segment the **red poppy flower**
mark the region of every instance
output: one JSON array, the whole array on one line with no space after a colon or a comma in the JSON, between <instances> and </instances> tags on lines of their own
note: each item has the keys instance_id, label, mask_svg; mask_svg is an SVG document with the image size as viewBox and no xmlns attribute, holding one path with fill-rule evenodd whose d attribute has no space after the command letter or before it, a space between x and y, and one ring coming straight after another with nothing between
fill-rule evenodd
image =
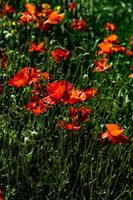
<instances>
[{"instance_id":1,"label":"red poppy flower","mask_svg":"<svg viewBox=\"0 0 133 200\"><path fill-rule=\"evenodd\" d=\"M104 57L102 59L98 61L96 60L94 63L94 67L93 72L101 72L105 71L109 69L111 65L109 64L107 64L107 59L108 58Z\"/></svg>"},{"instance_id":2,"label":"red poppy flower","mask_svg":"<svg viewBox=\"0 0 133 200\"><path fill-rule=\"evenodd\" d=\"M100 50L98 51L98 55L101 54L107 54L108 55L112 53L111 50L112 52L112 47L113 47L112 43L106 42L102 42L98 44L98 46Z\"/></svg>"},{"instance_id":3,"label":"red poppy flower","mask_svg":"<svg viewBox=\"0 0 133 200\"><path fill-rule=\"evenodd\" d=\"M88 120L88 116L92 111L92 109L89 109L84 106L81 106L79 109L79 120L80 122L84 122Z\"/></svg>"},{"instance_id":4,"label":"red poppy flower","mask_svg":"<svg viewBox=\"0 0 133 200\"><path fill-rule=\"evenodd\" d=\"M54 100L58 102L58 101L62 101L63 99L68 98L68 97L70 94L72 90L72 85L68 82L64 80L62 80L60 81L48 83L48 85L46 87L46 91Z\"/></svg>"},{"instance_id":5,"label":"red poppy flower","mask_svg":"<svg viewBox=\"0 0 133 200\"><path fill-rule=\"evenodd\" d=\"M70 51L66 49L56 48L55 50L51 51L51 54L55 61L56 62L61 62L59 61L64 60L70 57Z\"/></svg>"},{"instance_id":6,"label":"red poppy flower","mask_svg":"<svg viewBox=\"0 0 133 200\"><path fill-rule=\"evenodd\" d=\"M26 24L30 22L34 22L36 18L35 16L28 13L29 12L25 12L23 13L22 14L22 15L20 19L20 22L24 24Z\"/></svg>"},{"instance_id":7,"label":"red poppy flower","mask_svg":"<svg viewBox=\"0 0 133 200\"><path fill-rule=\"evenodd\" d=\"M10 5L6 4L4 7L4 11L8 14L10 15L14 13L15 11L15 9Z\"/></svg>"},{"instance_id":8,"label":"red poppy flower","mask_svg":"<svg viewBox=\"0 0 133 200\"><path fill-rule=\"evenodd\" d=\"M49 107L49 106L43 103L41 99L38 98L38 96L35 96L31 97L29 102L25 105L25 109L30 112L31 112L36 115L39 115L45 112L47 112L47 110Z\"/></svg>"},{"instance_id":9,"label":"red poppy flower","mask_svg":"<svg viewBox=\"0 0 133 200\"><path fill-rule=\"evenodd\" d=\"M86 31L87 25L86 21L82 19L75 19L71 21L70 26L73 30Z\"/></svg>"},{"instance_id":10,"label":"red poppy flower","mask_svg":"<svg viewBox=\"0 0 133 200\"><path fill-rule=\"evenodd\" d=\"M68 5L68 9L70 10L74 10L76 7L76 3L74 2L69 2Z\"/></svg>"},{"instance_id":11,"label":"red poppy flower","mask_svg":"<svg viewBox=\"0 0 133 200\"><path fill-rule=\"evenodd\" d=\"M35 15L36 11L36 6L32 4L28 3L26 3L25 6L27 12L31 15Z\"/></svg>"},{"instance_id":12,"label":"red poppy flower","mask_svg":"<svg viewBox=\"0 0 133 200\"><path fill-rule=\"evenodd\" d=\"M107 22L104 27L106 30L111 31L116 31L117 29L117 28L113 23Z\"/></svg>"},{"instance_id":13,"label":"red poppy flower","mask_svg":"<svg viewBox=\"0 0 133 200\"><path fill-rule=\"evenodd\" d=\"M106 124L107 131L101 134L101 141L103 144L103 141L106 137L111 143L116 144L123 144L127 142L128 141L128 137L123 134L124 133L124 129L122 129L119 125L115 124Z\"/></svg>"},{"instance_id":14,"label":"red poppy flower","mask_svg":"<svg viewBox=\"0 0 133 200\"><path fill-rule=\"evenodd\" d=\"M45 23L54 24L60 24L64 17L64 13L60 14L59 15L57 11L52 11L48 16L48 20L45 21Z\"/></svg>"},{"instance_id":15,"label":"red poppy flower","mask_svg":"<svg viewBox=\"0 0 133 200\"><path fill-rule=\"evenodd\" d=\"M118 40L118 36L115 34L111 34L105 38L104 41L104 42L113 43L118 43L119 41Z\"/></svg>"},{"instance_id":16,"label":"red poppy flower","mask_svg":"<svg viewBox=\"0 0 133 200\"><path fill-rule=\"evenodd\" d=\"M19 72L15 74L12 78L8 80L8 84L9 86L13 86L17 88L24 87L22 86L31 85L29 84L37 82L40 75L40 71L39 70L35 68L26 67L24 68L19 70Z\"/></svg>"},{"instance_id":17,"label":"red poppy flower","mask_svg":"<svg viewBox=\"0 0 133 200\"><path fill-rule=\"evenodd\" d=\"M86 100L87 100L95 96L97 92L96 88L92 88L94 87L86 89L84 91L86 96Z\"/></svg>"},{"instance_id":18,"label":"red poppy flower","mask_svg":"<svg viewBox=\"0 0 133 200\"><path fill-rule=\"evenodd\" d=\"M44 48L44 42L40 42L37 46L35 43L32 43L30 48L29 51L32 52L43 52L47 49Z\"/></svg>"},{"instance_id":19,"label":"red poppy flower","mask_svg":"<svg viewBox=\"0 0 133 200\"><path fill-rule=\"evenodd\" d=\"M84 91L79 89L73 89L70 94L70 96L68 96L68 99L64 99L63 103L66 104L70 104L81 103L81 102L86 100L86 95Z\"/></svg>"},{"instance_id":20,"label":"red poppy flower","mask_svg":"<svg viewBox=\"0 0 133 200\"><path fill-rule=\"evenodd\" d=\"M41 76L43 80L52 80L53 78L53 76L49 73L45 71L43 72L42 72Z\"/></svg>"}]
</instances>

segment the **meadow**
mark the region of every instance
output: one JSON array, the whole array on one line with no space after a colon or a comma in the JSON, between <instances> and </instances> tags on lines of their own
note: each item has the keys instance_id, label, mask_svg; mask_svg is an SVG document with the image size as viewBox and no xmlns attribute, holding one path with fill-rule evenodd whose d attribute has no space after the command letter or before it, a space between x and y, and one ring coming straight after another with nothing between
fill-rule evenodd
<instances>
[{"instance_id":1,"label":"meadow","mask_svg":"<svg viewBox=\"0 0 133 200\"><path fill-rule=\"evenodd\" d=\"M133 200L133 133L132 129L133 125L133 6L132 1L120 0L111 1L105 0L78 0L72 1L64 0L52 1L34 0L24 0L20 1L14 0L5 1L0 2L0 200Z\"/></svg>"}]
</instances>

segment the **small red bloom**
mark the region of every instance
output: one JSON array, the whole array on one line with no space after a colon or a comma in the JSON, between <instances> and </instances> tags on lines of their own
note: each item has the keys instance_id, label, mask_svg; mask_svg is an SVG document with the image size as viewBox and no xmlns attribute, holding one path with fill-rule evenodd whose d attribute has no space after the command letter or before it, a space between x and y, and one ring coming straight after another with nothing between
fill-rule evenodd
<instances>
[{"instance_id":1,"label":"small red bloom","mask_svg":"<svg viewBox=\"0 0 133 200\"><path fill-rule=\"evenodd\" d=\"M108 58L104 57L100 60L96 60L94 63L94 67L93 72L101 72L105 71L109 69L111 65L109 64L107 64L107 59Z\"/></svg>"},{"instance_id":2,"label":"small red bloom","mask_svg":"<svg viewBox=\"0 0 133 200\"><path fill-rule=\"evenodd\" d=\"M4 7L4 11L8 14L10 15L14 13L15 11L15 9L10 5L6 4Z\"/></svg>"},{"instance_id":3,"label":"small red bloom","mask_svg":"<svg viewBox=\"0 0 133 200\"><path fill-rule=\"evenodd\" d=\"M51 51L51 54L55 61L56 62L60 62L61 60L65 60L70 57L70 51L66 49L56 48L55 50Z\"/></svg>"},{"instance_id":4,"label":"small red bloom","mask_svg":"<svg viewBox=\"0 0 133 200\"><path fill-rule=\"evenodd\" d=\"M30 48L29 51L32 52L43 52L47 49L44 48L44 42L40 42L37 46L35 43L32 43Z\"/></svg>"},{"instance_id":5,"label":"small red bloom","mask_svg":"<svg viewBox=\"0 0 133 200\"><path fill-rule=\"evenodd\" d=\"M118 36L115 34L111 34L105 38L104 41L104 42L113 43L118 43L119 41L118 40Z\"/></svg>"},{"instance_id":6,"label":"small red bloom","mask_svg":"<svg viewBox=\"0 0 133 200\"><path fill-rule=\"evenodd\" d=\"M74 2L69 2L68 5L68 9L70 10L74 10L76 7L76 3Z\"/></svg>"},{"instance_id":7,"label":"small red bloom","mask_svg":"<svg viewBox=\"0 0 133 200\"><path fill-rule=\"evenodd\" d=\"M70 94L72 90L72 85L68 82L64 80L62 80L60 81L48 83L48 85L46 87L46 91L53 99L54 100L57 102L61 102L63 99L68 98L68 97Z\"/></svg>"},{"instance_id":8,"label":"small red bloom","mask_svg":"<svg viewBox=\"0 0 133 200\"><path fill-rule=\"evenodd\" d=\"M36 11L36 6L32 4L28 3L26 3L25 6L27 12L31 15L35 15Z\"/></svg>"},{"instance_id":9,"label":"small red bloom","mask_svg":"<svg viewBox=\"0 0 133 200\"><path fill-rule=\"evenodd\" d=\"M64 13L60 14L59 15L57 11L54 11L50 12L51 13L47 16L48 18L49 19L45 21L45 23L54 24L60 24L64 17Z\"/></svg>"},{"instance_id":10,"label":"small red bloom","mask_svg":"<svg viewBox=\"0 0 133 200\"><path fill-rule=\"evenodd\" d=\"M70 26L73 30L86 31L87 25L86 21L82 19L75 19L71 21Z\"/></svg>"},{"instance_id":11,"label":"small red bloom","mask_svg":"<svg viewBox=\"0 0 133 200\"><path fill-rule=\"evenodd\" d=\"M24 86L29 85L33 83L36 83L37 82L40 75L40 71L39 70L35 68L26 67L24 68L19 70L19 72L15 74L12 78L7 81L9 82L7 82L9 86L13 86L17 88L23 87Z\"/></svg>"},{"instance_id":12,"label":"small red bloom","mask_svg":"<svg viewBox=\"0 0 133 200\"><path fill-rule=\"evenodd\" d=\"M47 112L47 110L49 107L49 106L43 103L41 99L40 99L36 96L32 96L34 97L31 97L29 102L25 105L25 108L26 110L31 112L36 115L39 115L45 112Z\"/></svg>"},{"instance_id":13,"label":"small red bloom","mask_svg":"<svg viewBox=\"0 0 133 200\"><path fill-rule=\"evenodd\" d=\"M111 31L116 31L117 29L117 28L113 23L107 22L104 27L106 30Z\"/></svg>"},{"instance_id":14,"label":"small red bloom","mask_svg":"<svg viewBox=\"0 0 133 200\"><path fill-rule=\"evenodd\" d=\"M128 139L129 138L122 133L124 133L124 129L122 129L119 125L115 124L106 124L107 131L101 134L101 141L103 144L103 140L107 138L111 143L116 144L123 144L127 143Z\"/></svg>"},{"instance_id":15,"label":"small red bloom","mask_svg":"<svg viewBox=\"0 0 133 200\"><path fill-rule=\"evenodd\" d=\"M35 16L28 13L29 12L25 12L23 13L22 14L22 15L20 19L20 22L24 24L26 24L30 22L34 22L36 18Z\"/></svg>"}]
</instances>

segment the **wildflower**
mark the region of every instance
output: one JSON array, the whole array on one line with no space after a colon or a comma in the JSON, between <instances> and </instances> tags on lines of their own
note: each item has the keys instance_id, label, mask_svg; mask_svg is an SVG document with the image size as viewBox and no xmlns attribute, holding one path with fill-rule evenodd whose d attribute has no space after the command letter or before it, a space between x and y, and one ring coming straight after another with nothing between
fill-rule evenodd
<instances>
[{"instance_id":1,"label":"wildflower","mask_svg":"<svg viewBox=\"0 0 133 200\"><path fill-rule=\"evenodd\" d=\"M32 97L31 97L28 103L24 106L26 110L31 112L36 115L39 115L45 112L47 112L47 110L49 107L49 106L43 103L41 99L38 98L38 96L34 96Z\"/></svg>"},{"instance_id":2,"label":"wildflower","mask_svg":"<svg viewBox=\"0 0 133 200\"><path fill-rule=\"evenodd\" d=\"M22 15L20 19L20 22L24 24L31 22L34 22L36 18L35 16L28 13L29 12L26 12L22 13Z\"/></svg>"},{"instance_id":3,"label":"wildflower","mask_svg":"<svg viewBox=\"0 0 133 200\"><path fill-rule=\"evenodd\" d=\"M113 46L111 50L113 54L114 53L119 53L117 52L121 53L125 53L126 52L126 48L120 45L117 45Z\"/></svg>"},{"instance_id":4,"label":"wildflower","mask_svg":"<svg viewBox=\"0 0 133 200\"><path fill-rule=\"evenodd\" d=\"M98 44L98 46L100 50L98 51L98 55L101 54L107 54L107 55L111 54L112 47L113 47L112 43L106 42L102 42Z\"/></svg>"},{"instance_id":5,"label":"wildflower","mask_svg":"<svg viewBox=\"0 0 133 200\"><path fill-rule=\"evenodd\" d=\"M55 50L51 51L51 54L55 61L56 62L60 62L61 60L65 60L70 57L70 51L66 49L56 48Z\"/></svg>"},{"instance_id":6,"label":"wildflower","mask_svg":"<svg viewBox=\"0 0 133 200\"><path fill-rule=\"evenodd\" d=\"M68 5L68 9L72 11L73 10L76 8L76 3L74 2L69 2Z\"/></svg>"},{"instance_id":7,"label":"wildflower","mask_svg":"<svg viewBox=\"0 0 133 200\"><path fill-rule=\"evenodd\" d=\"M26 3L25 6L27 12L31 15L35 15L36 11L36 6L32 5L34 4Z\"/></svg>"},{"instance_id":8,"label":"wildflower","mask_svg":"<svg viewBox=\"0 0 133 200\"><path fill-rule=\"evenodd\" d=\"M72 85L68 82L64 80L60 80L62 81L52 82L47 84L46 88L46 92L51 96L53 100L57 102L57 103L60 102L65 99L68 98L68 97L70 94L72 90Z\"/></svg>"},{"instance_id":9,"label":"wildflower","mask_svg":"<svg viewBox=\"0 0 133 200\"><path fill-rule=\"evenodd\" d=\"M51 74L47 72L43 71L45 72L42 72L41 76L43 80L52 80L53 78Z\"/></svg>"},{"instance_id":10,"label":"wildflower","mask_svg":"<svg viewBox=\"0 0 133 200\"><path fill-rule=\"evenodd\" d=\"M68 99L64 99L63 102L65 104L71 104L80 103L85 100L86 100L86 96L84 92L82 90L78 89L74 89L70 92L72 93L68 96Z\"/></svg>"},{"instance_id":11,"label":"wildflower","mask_svg":"<svg viewBox=\"0 0 133 200\"><path fill-rule=\"evenodd\" d=\"M123 144L127 142L128 141L128 137L124 135L124 129L122 129L119 125L115 124L106 124L106 130L107 128L106 132L102 133L101 136L101 142L103 142L103 140L107 138L109 142L113 143L114 144Z\"/></svg>"},{"instance_id":12,"label":"wildflower","mask_svg":"<svg viewBox=\"0 0 133 200\"><path fill-rule=\"evenodd\" d=\"M8 14L10 15L14 13L15 11L15 9L10 5L6 4L4 7L4 11Z\"/></svg>"},{"instance_id":13,"label":"wildflower","mask_svg":"<svg viewBox=\"0 0 133 200\"><path fill-rule=\"evenodd\" d=\"M96 60L94 63L94 67L93 72L101 72L105 71L109 69L111 65L109 64L107 64L107 59L108 58L104 57L102 59L98 61Z\"/></svg>"},{"instance_id":14,"label":"wildflower","mask_svg":"<svg viewBox=\"0 0 133 200\"><path fill-rule=\"evenodd\" d=\"M104 42L113 43L118 43L118 36L115 34L111 34L105 38L104 41Z\"/></svg>"},{"instance_id":15,"label":"wildflower","mask_svg":"<svg viewBox=\"0 0 133 200\"><path fill-rule=\"evenodd\" d=\"M87 25L86 21L82 19L75 19L71 21L70 26L73 30L86 31Z\"/></svg>"},{"instance_id":16,"label":"wildflower","mask_svg":"<svg viewBox=\"0 0 133 200\"><path fill-rule=\"evenodd\" d=\"M37 46L35 43L32 43L30 48L29 51L32 52L43 52L47 49L44 48L44 42L40 42Z\"/></svg>"},{"instance_id":17,"label":"wildflower","mask_svg":"<svg viewBox=\"0 0 133 200\"><path fill-rule=\"evenodd\" d=\"M37 82L40 75L40 74L39 70L35 68L26 67L24 68L19 70L12 78L7 81L9 82L7 82L9 86L13 86L17 88L23 87L24 86L29 85L33 83Z\"/></svg>"},{"instance_id":18,"label":"wildflower","mask_svg":"<svg viewBox=\"0 0 133 200\"><path fill-rule=\"evenodd\" d=\"M111 31L116 31L117 29L117 28L113 23L107 22L104 27L106 30Z\"/></svg>"},{"instance_id":19,"label":"wildflower","mask_svg":"<svg viewBox=\"0 0 133 200\"><path fill-rule=\"evenodd\" d=\"M96 88L90 87L92 88L88 88L84 90L85 96L86 94L86 100L87 100L95 96L97 92Z\"/></svg>"},{"instance_id":20,"label":"wildflower","mask_svg":"<svg viewBox=\"0 0 133 200\"><path fill-rule=\"evenodd\" d=\"M48 20L45 21L45 23L54 24L60 24L64 17L64 13L60 14L59 15L57 11L53 11L53 13L52 11L48 17Z\"/></svg>"}]
</instances>

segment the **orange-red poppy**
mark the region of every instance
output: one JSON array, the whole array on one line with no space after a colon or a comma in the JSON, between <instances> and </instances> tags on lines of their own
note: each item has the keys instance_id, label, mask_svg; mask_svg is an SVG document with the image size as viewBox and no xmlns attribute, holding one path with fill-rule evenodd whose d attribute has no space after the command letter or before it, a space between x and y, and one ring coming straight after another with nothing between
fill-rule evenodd
<instances>
[{"instance_id":1,"label":"orange-red poppy","mask_svg":"<svg viewBox=\"0 0 133 200\"><path fill-rule=\"evenodd\" d=\"M20 22L24 24L26 24L30 22L34 22L36 18L35 16L28 13L29 12L25 12L21 14L23 15L20 17Z\"/></svg>"},{"instance_id":2,"label":"orange-red poppy","mask_svg":"<svg viewBox=\"0 0 133 200\"><path fill-rule=\"evenodd\" d=\"M57 101L61 101L65 99L67 99L70 94L72 90L72 85L68 82L64 80L62 80L60 81L52 82L47 84L46 88L46 92L55 100Z\"/></svg>"},{"instance_id":3,"label":"orange-red poppy","mask_svg":"<svg viewBox=\"0 0 133 200\"><path fill-rule=\"evenodd\" d=\"M25 6L27 12L32 15L35 15L36 11L36 6L32 4L28 3L26 3Z\"/></svg>"},{"instance_id":4,"label":"orange-red poppy","mask_svg":"<svg viewBox=\"0 0 133 200\"><path fill-rule=\"evenodd\" d=\"M70 10L74 10L76 7L76 3L74 2L69 2L68 5L68 9Z\"/></svg>"},{"instance_id":5,"label":"orange-red poppy","mask_svg":"<svg viewBox=\"0 0 133 200\"><path fill-rule=\"evenodd\" d=\"M44 48L44 42L40 42L37 46L34 42L31 44L31 46L29 50L31 52L43 52L47 49Z\"/></svg>"},{"instance_id":6,"label":"orange-red poppy","mask_svg":"<svg viewBox=\"0 0 133 200\"><path fill-rule=\"evenodd\" d=\"M43 71L41 74L42 79L45 80L52 80L53 78L52 74L48 73L50 72Z\"/></svg>"},{"instance_id":7,"label":"orange-red poppy","mask_svg":"<svg viewBox=\"0 0 133 200\"><path fill-rule=\"evenodd\" d=\"M122 129L119 125L115 124L106 124L105 126L107 130L105 131L107 132L102 133L101 136L101 140L103 143L103 140L107 138L111 143L116 144L123 144L127 142L128 141L128 137L124 135L124 129Z\"/></svg>"},{"instance_id":8,"label":"orange-red poppy","mask_svg":"<svg viewBox=\"0 0 133 200\"><path fill-rule=\"evenodd\" d=\"M107 55L111 54L112 48L113 47L112 43L106 42L102 42L98 44L98 46L100 50L99 49L98 54L107 54Z\"/></svg>"},{"instance_id":9,"label":"orange-red poppy","mask_svg":"<svg viewBox=\"0 0 133 200\"><path fill-rule=\"evenodd\" d=\"M6 4L4 7L4 11L8 14L10 15L14 13L15 11L15 9L10 5Z\"/></svg>"},{"instance_id":10,"label":"orange-red poppy","mask_svg":"<svg viewBox=\"0 0 133 200\"><path fill-rule=\"evenodd\" d=\"M87 24L85 20L81 19L73 19L70 24L70 26L73 30L86 31L87 27Z\"/></svg>"},{"instance_id":11,"label":"orange-red poppy","mask_svg":"<svg viewBox=\"0 0 133 200\"><path fill-rule=\"evenodd\" d=\"M49 107L49 106L43 103L41 99L38 98L38 96L34 96L32 97L31 97L28 103L24 106L27 111L31 112L36 115L39 115L45 112L47 112L47 111Z\"/></svg>"},{"instance_id":12,"label":"orange-red poppy","mask_svg":"<svg viewBox=\"0 0 133 200\"><path fill-rule=\"evenodd\" d=\"M40 71L39 70L35 68L26 67L24 68L19 70L13 77L9 79L7 83L8 83L9 86L13 86L17 88L23 87L24 86L29 85L33 83L37 82L40 75Z\"/></svg>"},{"instance_id":13,"label":"orange-red poppy","mask_svg":"<svg viewBox=\"0 0 133 200\"><path fill-rule=\"evenodd\" d=\"M117 29L117 28L113 23L107 22L104 27L106 30L111 31L116 31Z\"/></svg>"},{"instance_id":14,"label":"orange-red poppy","mask_svg":"<svg viewBox=\"0 0 133 200\"><path fill-rule=\"evenodd\" d=\"M69 99L64 99L63 103L66 104L70 104L81 103L81 102L86 100L86 95L84 91L79 89L72 89L72 90L69 97L67 98Z\"/></svg>"},{"instance_id":15,"label":"orange-red poppy","mask_svg":"<svg viewBox=\"0 0 133 200\"><path fill-rule=\"evenodd\" d=\"M48 20L45 21L45 23L54 24L60 24L64 17L64 13L60 14L59 15L57 11L52 11L48 16Z\"/></svg>"},{"instance_id":16,"label":"orange-red poppy","mask_svg":"<svg viewBox=\"0 0 133 200\"><path fill-rule=\"evenodd\" d=\"M118 37L116 34L111 34L105 38L104 41L104 42L113 43L118 43L119 42Z\"/></svg>"},{"instance_id":17,"label":"orange-red poppy","mask_svg":"<svg viewBox=\"0 0 133 200\"><path fill-rule=\"evenodd\" d=\"M107 64L107 59L108 58L104 57L100 60L98 60L94 61L94 67L93 72L102 72L107 70L112 66L109 64Z\"/></svg>"},{"instance_id":18,"label":"orange-red poppy","mask_svg":"<svg viewBox=\"0 0 133 200\"><path fill-rule=\"evenodd\" d=\"M60 62L61 60L65 60L70 57L70 51L66 49L56 48L55 50L51 51L51 54L52 56L55 61L56 62Z\"/></svg>"}]
</instances>

